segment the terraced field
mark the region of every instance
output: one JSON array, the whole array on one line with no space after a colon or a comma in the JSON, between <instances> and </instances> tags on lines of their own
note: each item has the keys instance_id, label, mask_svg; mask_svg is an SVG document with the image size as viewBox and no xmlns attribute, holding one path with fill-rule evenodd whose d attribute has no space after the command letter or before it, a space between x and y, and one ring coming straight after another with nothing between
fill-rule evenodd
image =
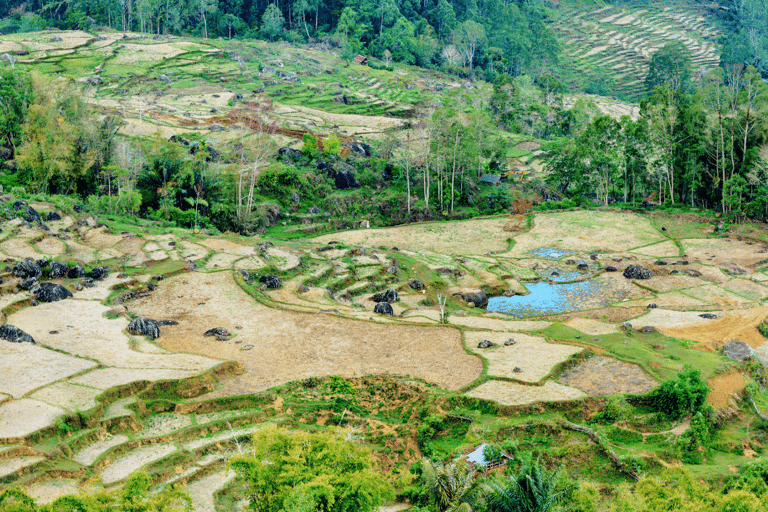
<instances>
[{"instance_id":1,"label":"terraced field","mask_svg":"<svg viewBox=\"0 0 768 512\"><path fill-rule=\"evenodd\" d=\"M116 114L128 121L120 131L129 136L173 135L195 131L217 143L241 138L243 134L234 126L250 123L272 133L285 145L301 139L303 133L336 133L353 139L364 136L369 140L379 138L385 130L402 125L404 119L413 116L418 105L431 106L438 104L468 110L489 90L489 85L465 82L441 73L408 66L398 66L394 72L346 63L338 57L338 48L297 48L258 41L190 40L173 36L151 37L136 33L106 32L95 35L79 31L49 32L14 34L3 38L0 50L20 53L16 66L59 75L86 85L88 99L106 114Z\"/></svg>"},{"instance_id":2,"label":"terraced field","mask_svg":"<svg viewBox=\"0 0 768 512\"><path fill-rule=\"evenodd\" d=\"M242 500L241 484L225 467L231 454L247 450L249 434L270 421L301 429L334 424L355 425L388 470L406 467L420 456L412 410L435 401L445 408L459 397L488 401L501 412L561 402L565 408L605 395L645 393L689 364L701 370L715 388L711 400L720 410L734 407L732 395L746 383L737 364L716 351L735 337L753 346L759 359L768 356L768 345L757 328L768 316L766 276L768 257L765 240L734 235L715 236L707 221L603 211L542 213L531 218L529 229L514 233L504 230L511 219L499 217L452 223L427 223L384 230L357 230L293 242L258 237L214 236L65 212L45 230L20 218L6 220L0 238L0 257L11 263L27 257L109 266L110 274L102 280L57 279L75 294L72 299L32 306L33 297L7 269L1 286L4 320L32 335L37 344L0 342L4 378L0 386L0 484L25 484L39 499L48 501L94 478L107 488L119 487L135 469L147 471L156 487L187 484L199 511ZM607 302L597 304L577 293L569 297L564 311L536 315L535 283L555 287L570 283L600 287ZM531 301L534 317L518 318L476 307L482 289L495 299ZM359 392L364 408L333 409L340 397L328 388L327 376L344 375ZM128 334L125 327L136 315L171 321L156 340ZM374 292L396 291L392 316L376 314ZM651 279L627 280L620 272L633 263L650 268ZM281 278L281 287L269 290L258 278L267 274ZM218 339L202 334L214 326L229 332ZM31 203L43 215L57 209L50 203ZM490 426L505 420L499 411L482 420ZM608 218L617 227L614 236L605 235ZM396 432L397 452L392 449L387 432ZM439 294L447 298L443 322Z\"/></svg>"},{"instance_id":3,"label":"terraced field","mask_svg":"<svg viewBox=\"0 0 768 512\"><path fill-rule=\"evenodd\" d=\"M688 2L667 2L662 4L587 5L563 4L557 9L558 16L551 24L562 44L566 61L576 71L576 75L609 77L616 91L614 95L624 99L637 100L644 92L644 82L652 55L669 41L678 40L684 43L691 52L695 72L705 72L719 64L719 52L718 39L721 35L710 13L701 5Z\"/></svg>"}]
</instances>

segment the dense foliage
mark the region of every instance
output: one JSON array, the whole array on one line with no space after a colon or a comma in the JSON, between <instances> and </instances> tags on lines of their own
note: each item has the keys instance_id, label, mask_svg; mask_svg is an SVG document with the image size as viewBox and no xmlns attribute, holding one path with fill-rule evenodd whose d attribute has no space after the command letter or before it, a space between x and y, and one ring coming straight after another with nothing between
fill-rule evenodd
<instances>
[{"instance_id":1,"label":"dense foliage","mask_svg":"<svg viewBox=\"0 0 768 512\"><path fill-rule=\"evenodd\" d=\"M247 481L251 509L260 512L270 512L282 510L303 510L323 512L372 512L381 504L386 488L385 479L374 469L374 460L369 450L358 445L348 432L341 431L320 433L290 432L274 427L265 427L253 435L253 454L234 457L230 465Z\"/></svg>"}]
</instances>

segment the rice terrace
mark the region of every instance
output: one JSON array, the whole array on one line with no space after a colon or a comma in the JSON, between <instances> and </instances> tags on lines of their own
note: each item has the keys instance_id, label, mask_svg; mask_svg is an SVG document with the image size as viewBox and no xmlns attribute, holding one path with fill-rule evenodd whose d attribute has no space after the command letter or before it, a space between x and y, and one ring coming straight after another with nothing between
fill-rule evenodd
<instances>
[{"instance_id":1,"label":"rice terrace","mask_svg":"<svg viewBox=\"0 0 768 512\"><path fill-rule=\"evenodd\" d=\"M0 12L0 512L84 510L362 512L557 512L682 510L755 511L768 507L768 118L768 88L759 7L751 0L736 5L676 0L670 3L506 2L338 2L235 3L65 2L38 7L12 0ZM546 502L521 499L533 480Z\"/></svg>"}]
</instances>

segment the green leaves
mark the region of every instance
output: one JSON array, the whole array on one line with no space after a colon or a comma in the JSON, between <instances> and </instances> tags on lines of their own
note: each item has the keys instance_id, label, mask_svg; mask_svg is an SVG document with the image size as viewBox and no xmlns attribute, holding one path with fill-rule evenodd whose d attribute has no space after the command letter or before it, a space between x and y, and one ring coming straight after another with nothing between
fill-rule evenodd
<instances>
[{"instance_id":1,"label":"green leaves","mask_svg":"<svg viewBox=\"0 0 768 512\"><path fill-rule=\"evenodd\" d=\"M374 470L374 460L370 452L358 444L347 431L341 430L320 433L300 432L288 432L271 425L257 432L253 440L254 450L252 456L239 456L232 460L231 467L241 474L248 484L251 508L258 512L272 512L282 510L294 512L313 510L321 512L371 512L380 505L387 488L385 479Z\"/></svg>"},{"instance_id":2,"label":"green leaves","mask_svg":"<svg viewBox=\"0 0 768 512\"><path fill-rule=\"evenodd\" d=\"M686 366L684 371L678 375L677 379L666 381L659 387L654 390L650 395L654 409L662 412L672 419L679 419L688 414L698 411L704 404L710 388L703 379L699 370Z\"/></svg>"}]
</instances>

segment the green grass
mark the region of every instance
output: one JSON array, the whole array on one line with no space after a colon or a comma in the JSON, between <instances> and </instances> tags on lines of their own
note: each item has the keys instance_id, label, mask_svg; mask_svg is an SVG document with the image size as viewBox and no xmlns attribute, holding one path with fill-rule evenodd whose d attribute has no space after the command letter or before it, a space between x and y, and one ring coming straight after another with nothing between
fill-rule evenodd
<instances>
[{"instance_id":1,"label":"green grass","mask_svg":"<svg viewBox=\"0 0 768 512\"><path fill-rule=\"evenodd\" d=\"M644 334L634 331L595 336L584 334L574 329L558 324L554 324L543 331L546 337L554 341L562 340L579 342L606 350L606 355L628 362L637 364L659 381L674 379L686 364L700 370L707 378L724 369L736 366L736 364L722 356L691 348L687 342L659 334ZM634 321L638 326L642 326L642 319Z\"/></svg>"}]
</instances>

